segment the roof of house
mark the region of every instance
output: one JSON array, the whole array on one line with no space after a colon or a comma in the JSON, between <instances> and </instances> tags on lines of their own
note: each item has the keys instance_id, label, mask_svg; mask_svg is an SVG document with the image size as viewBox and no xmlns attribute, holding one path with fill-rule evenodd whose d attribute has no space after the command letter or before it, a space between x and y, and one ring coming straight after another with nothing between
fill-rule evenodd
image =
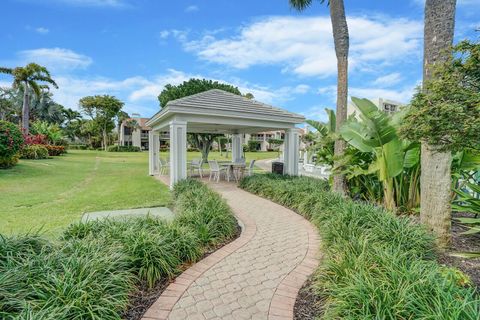
<instances>
[{"instance_id":1,"label":"roof of house","mask_svg":"<svg viewBox=\"0 0 480 320\"><path fill-rule=\"evenodd\" d=\"M152 117L147 123L151 125L169 113L195 114L209 116L221 116L248 119L276 121L290 123L301 123L305 121L304 115L298 114L263 103L232 93L217 89L213 89L207 91L174 100L168 102L165 107Z\"/></svg>"},{"instance_id":2,"label":"roof of house","mask_svg":"<svg viewBox=\"0 0 480 320\"><path fill-rule=\"evenodd\" d=\"M136 120L142 130L148 130L152 129L150 127L146 125L146 122L150 119L148 118L128 118L123 121L123 125L124 124L128 121L132 120Z\"/></svg>"}]
</instances>

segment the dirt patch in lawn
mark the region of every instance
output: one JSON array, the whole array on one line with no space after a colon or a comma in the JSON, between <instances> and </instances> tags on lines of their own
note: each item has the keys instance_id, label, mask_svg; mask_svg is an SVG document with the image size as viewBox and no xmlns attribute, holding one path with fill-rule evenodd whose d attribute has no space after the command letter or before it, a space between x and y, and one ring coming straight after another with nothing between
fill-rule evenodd
<instances>
[{"instance_id":1,"label":"dirt patch in lawn","mask_svg":"<svg viewBox=\"0 0 480 320\"><path fill-rule=\"evenodd\" d=\"M453 218L452 225L452 242L451 247L447 253L440 256L439 262L446 265L458 268L459 269L470 277L474 285L480 290L480 258L470 259L449 256L449 253L454 252L480 252L480 234L466 235L462 235L461 233L469 229L457 222ZM453 217L474 217L473 215L466 213L455 213Z\"/></svg>"},{"instance_id":2,"label":"dirt patch in lawn","mask_svg":"<svg viewBox=\"0 0 480 320\"><path fill-rule=\"evenodd\" d=\"M300 290L295 303L294 308L294 320L314 320L319 318L324 312L324 301L322 297L317 294L312 286L313 282L313 278L309 278L304 284Z\"/></svg>"},{"instance_id":3,"label":"dirt patch in lawn","mask_svg":"<svg viewBox=\"0 0 480 320\"><path fill-rule=\"evenodd\" d=\"M130 299L130 304L128 308L123 315L122 318L126 320L140 320L145 312L149 309L152 304L159 298L162 293L174 279L166 279L160 282L152 289L148 289L146 283L142 283L137 287L137 291L133 293ZM215 247L204 253L200 261L227 244L235 240L239 237L241 233L241 229L239 225L237 225L237 230L236 234L232 238L225 242ZM185 270L191 266L186 266L182 269Z\"/></svg>"}]
</instances>

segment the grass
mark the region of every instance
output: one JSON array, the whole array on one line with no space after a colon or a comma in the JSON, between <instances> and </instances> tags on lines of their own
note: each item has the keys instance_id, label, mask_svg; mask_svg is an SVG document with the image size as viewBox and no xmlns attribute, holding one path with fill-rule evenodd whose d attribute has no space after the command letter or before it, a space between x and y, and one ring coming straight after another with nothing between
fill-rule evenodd
<instances>
[{"instance_id":1,"label":"grass","mask_svg":"<svg viewBox=\"0 0 480 320\"><path fill-rule=\"evenodd\" d=\"M187 180L178 183L174 191L174 203L177 214L172 223L150 217L134 218L126 220L105 220L73 223L57 242L48 241L37 235L31 235L4 237L0 235L0 319L77 319L120 320L128 305L129 298L136 295L137 286L153 288L159 282L164 283L176 276L184 267L196 261L214 246L224 243L236 235L237 227L236 222L229 207L221 197L199 181Z\"/></svg>"},{"instance_id":2,"label":"grass","mask_svg":"<svg viewBox=\"0 0 480 320\"><path fill-rule=\"evenodd\" d=\"M70 150L66 155L44 160L21 160L17 166L8 170L0 170L0 211L0 234L6 235L41 230L50 238L56 238L71 223L79 220L84 212L159 206L168 206L171 202L171 197L167 187L148 175L148 152L131 153L76 150ZM273 158L277 157L277 152L246 152L247 161ZM229 159L216 152L211 152L208 159L225 160ZM200 152L188 152L187 156L188 160L201 157ZM168 152L161 152L161 156L168 157Z\"/></svg>"},{"instance_id":3,"label":"grass","mask_svg":"<svg viewBox=\"0 0 480 320\"><path fill-rule=\"evenodd\" d=\"M71 150L67 155L44 160L21 160L17 166L8 170L0 170L0 221L0 233L5 235L35 231L41 228L49 238L55 238L71 223L79 220L84 212L170 205L171 199L168 187L148 175L148 153L113 153L98 151Z\"/></svg>"},{"instance_id":4,"label":"grass","mask_svg":"<svg viewBox=\"0 0 480 320\"><path fill-rule=\"evenodd\" d=\"M314 286L318 294L326 298L325 313L321 319L426 319L451 320L455 319L476 320L480 312L480 298L474 287L465 284L469 278L458 270L439 265L435 258L436 254L433 238L422 226L414 223L407 218L399 218L379 207L364 203L358 203L331 192L325 182L305 177L288 177L269 174L247 177L241 181L241 187L248 191L261 195L294 210L313 222L319 228L322 239L323 260L314 280Z\"/></svg>"}]
</instances>

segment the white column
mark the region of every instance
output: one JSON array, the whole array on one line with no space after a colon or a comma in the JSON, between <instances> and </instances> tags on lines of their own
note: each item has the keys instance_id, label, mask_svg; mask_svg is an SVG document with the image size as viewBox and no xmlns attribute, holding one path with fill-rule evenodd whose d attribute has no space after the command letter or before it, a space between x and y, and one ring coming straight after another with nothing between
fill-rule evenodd
<instances>
[{"instance_id":1,"label":"white column","mask_svg":"<svg viewBox=\"0 0 480 320\"><path fill-rule=\"evenodd\" d=\"M153 130L150 130L149 135L149 175L154 175L159 173L159 133Z\"/></svg>"},{"instance_id":2,"label":"white column","mask_svg":"<svg viewBox=\"0 0 480 320\"><path fill-rule=\"evenodd\" d=\"M186 165L187 157L187 122L175 120L170 122L170 188L174 188L173 187L175 183L181 180L186 179L187 175L187 163Z\"/></svg>"},{"instance_id":3,"label":"white column","mask_svg":"<svg viewBox=\"0 0 480 320\"><path fill-rule=\"evenodd\" d=\"M298 129L292 128L285 131L284 148L284 174L293 175L298 175L299 151L299 134Z\"/></svg>"},{"instance_id":4,"label":"white column","mask_svg":"<svg viewBox=\"0 0 480 320\"><path fill-rule=\"evenodd\" d=\"M232 134L232 161L235 162L240 162L242 158L242 151L241 134Z\"/></svg>"}]
</instances>

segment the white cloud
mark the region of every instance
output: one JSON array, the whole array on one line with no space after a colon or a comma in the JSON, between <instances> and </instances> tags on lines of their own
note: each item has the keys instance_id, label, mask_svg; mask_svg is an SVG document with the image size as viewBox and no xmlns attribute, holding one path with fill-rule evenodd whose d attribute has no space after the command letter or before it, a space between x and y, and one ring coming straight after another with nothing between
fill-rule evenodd
<instances>
[{"instance_id":1,"label":"white cloud","mask_svg":"<svg viewBox=\"0 0 480 320\"><path fill-rule=\"evenodd\" d=\"M300 113L305 116L306 119L315 120L323 122L327 122L328 120L328 116L326 112L325 111L326 108L332 109L332 107L318 106L314 106L307 109L308 110Z\"/></svg>"},{"instance_id":2,"label":"white cloud","mask_svg":"<svg viewBox=\"0 0 480 320\"><path fill-rule=\"evenodd\" d=\"M190 5L185 8L185 12L195 12L199 10L199 7L195 5Z\"/></svg>"},{"instance_id":3,"label":"white cloud","mask_svg":"<svg viewBox=\"0 0 480 320\"><path fill-rule=\"evenodd\" d=\"M185 33L180 40L183 44L185 49L196 54L202 59L207 61L226 65L234 68L243 69L256 65L268 65L277 64L285 66L284 71L306 76L329 76L336 73L336 60L331 29L330 18L326 16L314 17L280 17L276 16L263 19L244 26L236 36L221 38L216 35L208 34L196 40L188 40ZM420 55L421 40L423 27L422 22L405 19L397 19L386 17L349 17L348 21L350 33L350 59L352 68L373 64L377 65L392 63L409 57L416 54Z\"/></svg>"},{"instance_id":4,"label":"white cloud","mask_svg":"<svg viewBox=\"0 0 480 320\"><path fill-rule=\"evenodd\" d=\"M50 30L47 28L43 27L39 27L35 29L36 32L40 34L48 34Z\"/></svg>"},{"instance_id":5,"label":"white cloud","mask_svg":"<svg viewBox=\"0 0 480 320\"><path fill-rule=\"evenodd\" d=\"M161 39L165 39L168 38L169 34L170 36L170 31L166 30L161 30L163 31L160 31L159 36Z\"/></svg>"},{"instance_id":6,"label":"white cloud","mask_svg":"<svg viewBox=\"0 0 480 320\"><path fill-rule=\"evenodd\" d=\"M349 95L362 98L373 99L381 98L388 99L396 101L403 103L408 103L411 99L414 92L415 86L406 87L398 90L392 89L385 89L362 87L355 87L349 88Z\"/></svg>"},{"instance_id":7,"label":"white cloud","mask_svg":"<svg viewBox=\"0 0 480 320\"><path fill-rule=\"evenodd\" d=\"M402 77L400 73L396 72L394 73L388 74L384 76L379 77L371 83L374 84L372 85L383 87L389 87L394 85L402 81Z\"/></svg>"},{"instance_id":8,"label":"white cloud","mask_svg":"<svg viewBox=\"0 0 480 320\"><path fill-rule=\"evenodd\" d=\"M62 71L76 69L82 69L88 67L93 61L91 58L85 55L77 53L69 49L59 48L40 48L38 49L26 50L18 52L18 55L22 63L27 63L34 62L46 66L49 70Z\"/></svg>"}]
</instances>

